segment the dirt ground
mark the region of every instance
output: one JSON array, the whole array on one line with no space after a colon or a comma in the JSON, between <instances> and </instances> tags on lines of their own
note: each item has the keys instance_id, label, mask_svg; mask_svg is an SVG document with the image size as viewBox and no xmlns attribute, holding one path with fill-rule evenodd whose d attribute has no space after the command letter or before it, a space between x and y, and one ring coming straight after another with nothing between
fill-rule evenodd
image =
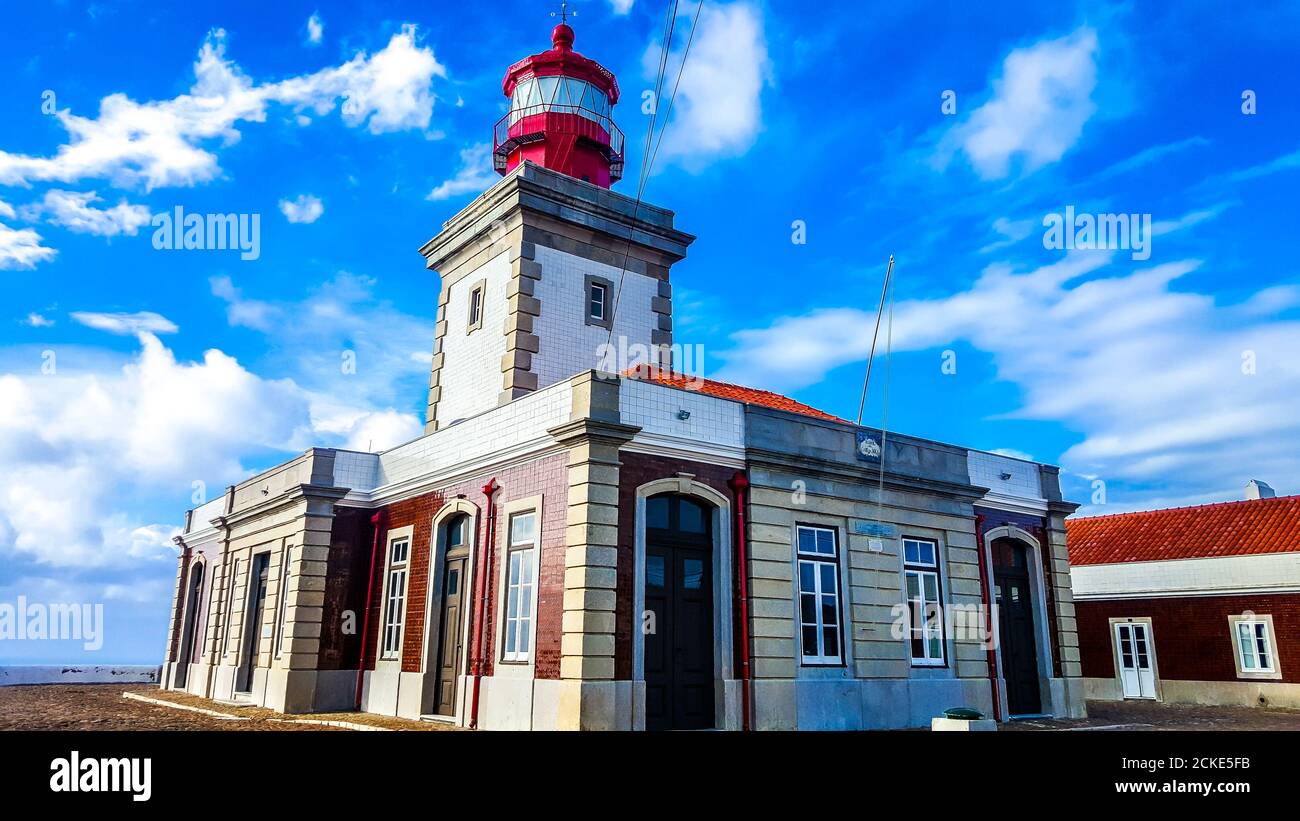
<instances>
[{"instance_id":1,"label":"dirt ground","mask_svg":"<svg viewBox=\"0 0 1300 821\"><path fill-rule=\"evenodd\" d=\"M1300 711L1293 710L1165 704L1145 701L1109 702L1088 702L1088 718L1083 720L1025 719L1004 723L998 729L1009 731L1078 730L1156 731L1171 730L1195 731L1258 730L1300 730Z\"/></svg>"},{"instance_id":2,"label":"dirt ground","mask_svg":"<svg viewBox=\"0 0 1300 821\"><path fill-rule=\"evenodd\" d=\"M421 722L355 713L320 714L287 716L260 707L242 707L211 702L188 694L160 691L154 684L44 685L0 687L0 730L120 730L343 731L347 730L317 724L293 723L282 719L336 720L400 730L438 731L456 728L433 722ZM200 707L247 719L229 720L124 698L124 692Z\"/></svg>"}]
</instances>

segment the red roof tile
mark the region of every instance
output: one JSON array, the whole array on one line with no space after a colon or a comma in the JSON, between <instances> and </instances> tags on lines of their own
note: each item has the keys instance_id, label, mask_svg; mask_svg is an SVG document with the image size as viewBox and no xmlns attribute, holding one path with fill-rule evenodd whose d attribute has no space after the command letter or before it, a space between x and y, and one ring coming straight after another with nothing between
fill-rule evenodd
<instances>
[{"instance_id":1,"label":"red roof tile","mask_svg":"<svg viewBox=\"0 0 1300 821\"><path fill-rule=\"evenodd\" d=\"M1072 565L1085 565L1200 558L1300 551L1300 499L1299 495L1095 517L1068 519L1066 523L1069 558Z\"/></svg>"},{"instance_id":2,"label":"red roof tile","mask_svg":"<svg viewBox=\"0 0 1300 821\"><path fill-rule=\"evenodd\" d=\"M642 381L653 382L671 387L698 392L707 395L799 414L830 421L843 422L847 421L777 393L732 384L652 367L648 365L640 365L623 371L624 376Z\"/></svg>"}]
</instances>

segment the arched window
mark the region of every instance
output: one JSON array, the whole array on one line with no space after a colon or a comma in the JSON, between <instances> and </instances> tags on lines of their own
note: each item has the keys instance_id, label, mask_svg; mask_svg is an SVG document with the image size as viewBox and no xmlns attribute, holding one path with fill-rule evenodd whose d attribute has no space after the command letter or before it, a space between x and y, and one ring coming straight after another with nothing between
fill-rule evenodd
<instances>
[{"instance_id":1,"label":"arched window","mask_svg":"<svg viewBox=\"0 0 1300 821\"><path fill-rule=\"evenodd\" d=\"M686 538L702 541L711 541L711 508L702 502L691 497L674 494L664 494L648 498L646 508L646 529L675 533L677 539Z\"/></svg>"}]
</instances>

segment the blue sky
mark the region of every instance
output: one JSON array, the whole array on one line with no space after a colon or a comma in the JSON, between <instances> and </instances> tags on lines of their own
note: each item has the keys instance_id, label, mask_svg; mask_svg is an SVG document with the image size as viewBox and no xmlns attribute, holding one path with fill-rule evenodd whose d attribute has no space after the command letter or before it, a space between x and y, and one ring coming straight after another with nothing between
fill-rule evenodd
<instances>
[{"instance_id":1,"label":"blue sky","mask_svg":"<svg viewBox=\"0 0 1300 821\"><path fill-rule=\"evenodd\" d=\"M828 4L707 2L645 199L676 211L679 227L700 237L674 274L677 340L705 346L706 375L784 391L831 412L853 418L885 259L898 257L888 427L982 449L999 449L1062 465L1066 494L1096 513L1238 498L1249 477L1300 493L1300 294L1292 197L1300 178L1298 7L1278 2L1246 10L1193 2L1162 8L1124 4ZM107 639L92 659L59 642L0 648L0 661L154 662L161 653L175 567L171 539L186 507L312 444L383 448L418 433L438 286L416 249L493 179L485 146L504 104L499 81L510 62L549 46L550 4L501 2L484 11L451 3L67 3L6 4L0 46L0 283L0 600L105 602ZM634 196L644 127L640 93L651 86L664 5L644 0L577 2L576 47L617 73L625 98L614 114L629 136L628 178L615 189ZM180 207L189 213L259 214L261 252L154 250L149 215ZM1070 206L1078 213L1151 215L1149 259L1124 249L1068 251L1044 248L1044 218ZM865 422L880 423L884 380L874 377ZM682 4L676 59L694 6ZM356 353L356 374L341 372L343 353ZM791 241L799 220L807 242Z\"/></svg>"}]
</instances>

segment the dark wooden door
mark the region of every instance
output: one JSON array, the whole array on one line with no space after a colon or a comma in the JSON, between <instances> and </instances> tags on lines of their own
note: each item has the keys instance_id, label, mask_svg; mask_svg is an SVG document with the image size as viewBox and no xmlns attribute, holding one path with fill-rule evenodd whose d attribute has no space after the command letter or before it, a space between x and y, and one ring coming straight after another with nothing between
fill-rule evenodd
<instances>
[{"instance_id":1,"label":"dark wooden door","mask_svg":"<svg viewBox=\"0 0 1300 821\"><path fill-rule=\"evenodd\" d=\"M445 566L439 638L438 671L435 697L437 714L447 716L455 715L455 698L462 654L465 574L466 558L448 558Z\"/></svg>"},{"instance_id":2,"label":"dark wooden door","mask_svg":"<svg viewBox=\"0 0 1300 821\"><path fill-rule=\"evenodd\" d=\"M1007 692L1008 711L1012 716L1041 713L1041 705L1032 602L1028 574L1013 567L995 571L995 590L998 608L1001 657Z\"/></svg>"},{"instance_id":3,"label":"dark wooden door","mask_svg":"<svg viewBox=\"0 0 1300 821\"><path fill-rule=\"evenodd\" d=\"M255 555L250 574L250 583L253 587L249 598L244 621L246 628L244 632L244 650L237 677L236 690L242 692L250 692L252 687L253 670L258 666L261 644L262 621L266 598L270 553L263 553Z\"/></svg>"},{"instance_id":4,"label":"dark wooden door","mask_svg":"<svg viewBox=\"0 0 1300 821\"><path fill-rule=\"evenodd\" d=\"M646 610L653 612L652 631L645 636L646 729L703 729L715 726L711 551L681 546L651 545L647 548L646 583Z\"/></svg>"}]
</instances>

